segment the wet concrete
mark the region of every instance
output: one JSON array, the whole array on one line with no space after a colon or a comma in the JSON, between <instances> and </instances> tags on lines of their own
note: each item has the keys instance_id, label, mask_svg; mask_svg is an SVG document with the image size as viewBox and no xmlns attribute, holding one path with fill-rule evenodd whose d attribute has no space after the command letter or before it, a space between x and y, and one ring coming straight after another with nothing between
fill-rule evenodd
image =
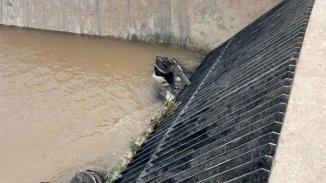
<instances>
[{"instance_id":1,"label":"wet concrete","mask_svg":"<svg viewBox=\"0 0 326 183\"><path fill-rule=\"evenodd\" d=\"M0 183L12 183L17 182L32 183L46 181L53 181L60 182L68 179L77 169L91 168L103 171L115 165L128 149L129 142L139 134L147 127L149 116L158 110L161 104L153 94L150 80L155 54L161 54L178 58L189 68L193 68L199 64L201 55L184 49L179 49L163 46L158 46L132 42L108 40L94 37L76 36L50 32L34 31L0 27L0 144L1 148L0 161Z\"/></svg>"}]
</instances>

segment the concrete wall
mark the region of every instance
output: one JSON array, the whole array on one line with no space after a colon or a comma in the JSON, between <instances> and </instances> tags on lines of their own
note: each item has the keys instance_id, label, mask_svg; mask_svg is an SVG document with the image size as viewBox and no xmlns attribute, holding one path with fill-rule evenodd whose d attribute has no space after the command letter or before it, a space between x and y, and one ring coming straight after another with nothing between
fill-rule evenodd
<instances>
[{"instance_id":1,"label":"concrete wall","mask_svg":"<svg viewBox=\"0 0 326 183\"><path fill-rule=\"evenodd\" d=\"M139 40L149 42L171 43L173 44L184 45L191 48L199 48L207 51L214 48L240 30L281 1L282 0L0 0L1 24L42 29L103 36L111 36L117 38Z\"/></svg>"},{"instance_id":2,"label":"concrete wall","mask_svg":"<svg viewBox=\"0 0 326 183\"><path fill-rule=\"evenodd\" d=\"M289 103L284 122L274 163L269 183L319 183L326 182L326 90L326 23L326 0L316 0L308 25L308 27L299 59L299 62L297 67Z\"/></svg>"}]
</instances>

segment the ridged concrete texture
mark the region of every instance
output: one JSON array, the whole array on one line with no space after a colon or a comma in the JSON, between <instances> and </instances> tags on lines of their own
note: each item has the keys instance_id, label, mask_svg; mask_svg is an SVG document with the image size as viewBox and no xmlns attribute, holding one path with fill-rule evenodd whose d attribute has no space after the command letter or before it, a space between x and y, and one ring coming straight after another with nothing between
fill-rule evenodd
<instances>
[{"instance_id":1,"label":"ridged concrete texture","mask_svg":"<svg viewBox=\"0 0 326 183\"><path fill-rule=\"evenodd\" d=\"M285 118L276 157L271 176L270 183L319 183L326 182L326 138L325 134L326 130L326 11L326 0L316 0L311 16L299 59L299 63L296 72L288 109Z\"/></svg>"},{"instance_id":2,"label":"ridged concrete texture","mask_svg":"<svg viewBox=\"0 0 326 183\"><path fill-rule=\"evenodd\" d=\"M280 2L282 0L0 0L0 24L10 25L58 31L96 35L127 39L138 40L149 42L171 43L204 50L210 50L228 39L237 32L264 13Z\"/></svg>"},{"instance_id":3,"label":"ridged concrete texture","mask_svg":"<svg viewBox=\"0 0 326 183\"><path fill-rule=\"evenodd\" d=\"M268 182L278 140L287 106L295 70L310 14L314 0L286 0L234 36L229 40L208 55L191 79L192 83L184 89L179 97L182 104L177 112L172 116L164 121L151 135L146 143L140 148L134 160L122 174L122 177L116 182L182 182L186 183L193 182L242 182L261 183Z\"/></svg>"}]
</instances>

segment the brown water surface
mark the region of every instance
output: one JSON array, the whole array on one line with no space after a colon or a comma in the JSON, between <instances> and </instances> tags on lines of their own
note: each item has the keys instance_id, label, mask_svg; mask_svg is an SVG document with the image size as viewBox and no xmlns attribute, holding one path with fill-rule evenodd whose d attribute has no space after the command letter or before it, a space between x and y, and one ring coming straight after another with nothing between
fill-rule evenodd
<instances>
[{"instance_id":1,"label":"brown water surface","mask_svg":"<svg viewBox=\"0 0 326 183\"><path fill-rule=\"evenodd\" d=\"M90 167L104 170L115 165L121 156L127 151L130 141L143 131L148 125L148 118L159 109L161 102L153 96L151 85L151 75L155 55L159 54L176 57L189 67L195 67L200 60L201 55L187 50L132 42L112 40L101 38L80 36L49 32L0 27L0 145L1 149L0 158L0 183L35 183L44 181L59 180L65 176L69 177L76 170Z\"/></svg>"}]
</instances>

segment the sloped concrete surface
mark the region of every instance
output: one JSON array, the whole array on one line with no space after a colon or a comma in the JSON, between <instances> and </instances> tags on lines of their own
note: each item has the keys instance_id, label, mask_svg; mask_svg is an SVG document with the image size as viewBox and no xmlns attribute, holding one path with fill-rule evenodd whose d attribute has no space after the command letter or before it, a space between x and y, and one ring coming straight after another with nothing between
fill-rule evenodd
<instances>
[{"instance_id":1,"label":"sloped concrete surface","mask_svg":"<svg viewBox=\"0 0 326 183\"><path fill-rule=\"evenodd\" d=\"M297 68L292 91L290 98L289 105L286 115L274 163L271 176L270 183L319 183L326 182L326 90L326 0L316 0L308 26Z\"/></svg>"},{"instance_id":2,"label":"sloped concrete surface","mask_svg":"<svg viewBox=\"0 0 326 183\"><path fill-rule=\"evenodd\" d=\"M191 82L181 93L178 98L181 103L179 110L172 116L164 121L150 136L148 140L138 151L133 161L126 170L122 173L122 177L116 182L146 182L150 183L157 182L181 182L185 183L200 182L214 183L219 182L239 182L262 183L268 182L281 129L283 123L295 71L314 0L286 0L242 30L209 54L192 77Z\"/></svg>"}]
</instances>

